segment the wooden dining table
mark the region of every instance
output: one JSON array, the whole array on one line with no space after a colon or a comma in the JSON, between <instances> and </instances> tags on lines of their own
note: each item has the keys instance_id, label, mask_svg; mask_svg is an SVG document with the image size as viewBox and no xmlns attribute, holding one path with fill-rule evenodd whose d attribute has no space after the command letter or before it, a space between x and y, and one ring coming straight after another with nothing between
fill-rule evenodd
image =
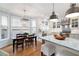
<instances>
[{"instance_id":1,"label":"wooden dining table","mask_svg":"<svg viewBox=\"0 0 79 59\"><path fill-rule=\"evenodd\" d=\"M24 40L25 41L25 38L19 37L20 38L13 39L13 53L15 50L16 41L20 40ZM27 38L31 37L32 38L34 39L35 46L37 46L37 36L28 36ZM25 43L26 42L24 42L24 43Z\"/></svg>"}]
</instances>

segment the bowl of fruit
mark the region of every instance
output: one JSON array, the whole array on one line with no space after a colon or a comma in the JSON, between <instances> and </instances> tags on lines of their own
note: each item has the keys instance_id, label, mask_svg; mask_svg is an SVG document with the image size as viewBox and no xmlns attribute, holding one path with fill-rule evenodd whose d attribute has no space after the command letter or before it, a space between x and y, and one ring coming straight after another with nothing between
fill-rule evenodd
<instances>
[{"instance_id":1,"label":"bowl of fruit","mask_svg":"<svg viewBox=\"0 0 79 59\"><path fill-rule=\"evenodd\" d=\"M65 39L64 35L56 34L54 34L55 39L60 40L65 40Z\"/></svg>"}]
</instances>

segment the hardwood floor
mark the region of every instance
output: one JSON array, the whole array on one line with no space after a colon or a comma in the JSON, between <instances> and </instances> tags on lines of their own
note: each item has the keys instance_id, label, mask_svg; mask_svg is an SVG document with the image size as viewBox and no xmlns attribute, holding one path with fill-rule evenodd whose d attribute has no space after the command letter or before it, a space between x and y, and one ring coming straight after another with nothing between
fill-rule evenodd
<instances>
[{"instance_id":1,"label":"hardwood floor","mask_svg":"<svg viewBox=\"0 0 79 59\"><path fill-rule=\"evenodd\" d=\"M2 50L7 51L5 52L9 53L10 56L41 56L41 50L40 52L41 48L41 42L37 42L37 47L33 46L28 47L30 48L26 47L25 47L23 51L20 47L18 50L18 52L17 50L14 54L13 52L13 48L12 45L2 48ZM72 51L70 52L69 50L61 46L56 46L57 50L56 48L56 56L77 56L77 54L71 52L74 52Z\"/></svg>"},{"instance_id":2,"label":"hardwood floor","mask_svg":"<svg viewBox=\"0 0 79 59\"><path fill-rule=\"evenodd\" d=\"M41 51L40 53L41 47L41 42L37 42L37 47L33 45L34 46L26 47L25 47L23 51L20 47L15 53L13 53L13 49L12 45L8 46L4 48L1 49L9 53L10 56L41 56Z\"/></svg>"}]
</instances>

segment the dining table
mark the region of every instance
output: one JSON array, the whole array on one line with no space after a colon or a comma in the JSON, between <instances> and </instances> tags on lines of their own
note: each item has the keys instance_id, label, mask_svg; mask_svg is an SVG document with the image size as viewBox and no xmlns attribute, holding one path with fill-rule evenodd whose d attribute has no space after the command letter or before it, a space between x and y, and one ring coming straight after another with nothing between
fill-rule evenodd
<instances>
[{"instance_id":1,"label":"dining table","mask_svg":"<svg viewBox=\"0 0 79 59\"><path fill-rule=\"evenodd\" d=\"M20 40L24 40L25 41L26 38L22 37L19 37L15 39L11 39L13 40L13 53L15 50L16 41ZM36 47L37 45L37 36L28 36L27 39L30 37L34 39L34 43ZM26 42L24 42L24 43L25 43Z\"/></svg>"}]
</instances>

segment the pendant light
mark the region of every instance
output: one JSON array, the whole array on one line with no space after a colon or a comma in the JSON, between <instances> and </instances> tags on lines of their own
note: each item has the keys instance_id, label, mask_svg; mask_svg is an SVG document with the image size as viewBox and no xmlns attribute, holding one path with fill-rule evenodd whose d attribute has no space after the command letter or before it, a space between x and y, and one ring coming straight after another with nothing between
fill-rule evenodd
<instances>
[{"instance_id":1,"label":"pendant light","mask_svg":"<svg viewBox=\"0 0 79 59\"><path fill-rule=\"evenodd\" d=\"M71 4L70 9L67 10L66 14L65 14L67 18L75 17L79 16L79 7L76 6L76 3L72 3L74 4Z\"/></svg>"},{"instance_id":2,"label":"pendant light","mask_svg":"<svg viewBox=\"0 0 79 59\"><path fill-rule=\"evenodd\" d=\"M24 4L24 8L23 13L24 11L24 17L23 15L22 19L24 22L30 20L28 19L27 19L26 15L26 11L25 7L26 9L26 4Z\"/></svg>"},{"instance_id":3,"label":"pendant light","mask_svg":"<svg viewBox=\"0 0 79 59\"><path fill-rule=\"evenodd\" d=\"M24 11L24 15L22 19L23 21L27 21L30 20L26 18L26 13L25 15L26 11L25 9Z\"/></svg>"},{"instance_id":4,"label":"pendant light","mask_svg":"<svg viewBox=\"0 0 79 59\"><path fill-rule=\"evenodd\" d=\"M58 20L58 16L55 14L54 7L54 2L53 4L53 10L52 14L49 19L51 20L49 21L57 21Z\"/></svg>"}]
</instances>

